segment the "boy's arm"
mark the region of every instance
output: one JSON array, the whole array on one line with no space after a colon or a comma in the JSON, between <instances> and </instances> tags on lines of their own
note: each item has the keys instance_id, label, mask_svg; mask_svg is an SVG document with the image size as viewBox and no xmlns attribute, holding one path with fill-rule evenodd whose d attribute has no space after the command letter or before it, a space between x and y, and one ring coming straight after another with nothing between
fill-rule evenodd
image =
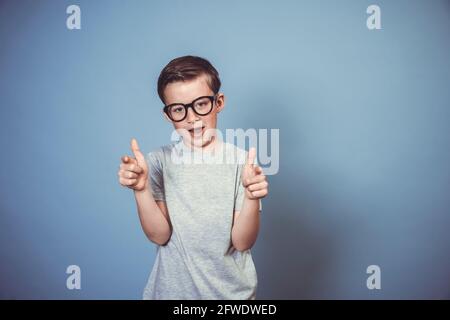
<instances>
[{"instance_id":1,"label":"boy's arm","mask_svg":"<svg viewBox=\"0 0 450 320\"><path fill-rule=\"evenodd\" d=\"M232 226L231 238L233 246L239 251L244 251L250 249L256 241L259 232L260 216L260 199L264 198L268 193L268 183L266 177L263 173L262 168L255 164L256 152L256 148L251 148L248 154L246 162L241 175L241 184L240 188L244 187L244 197L241 210L234 212L233 227Z\"/></svg>"},{"instance_id":2,"label":"boy's arm","mask_svg":"<svg viewBox=\"0 0 450 320\"><path fill-rule=\"evenodd\" d=\"M146 187L143 191L134 191L137 207L142 228L149 240L159 245L165 245L169 240L172 232L172 228L165 201L155 201L152 192Z\"/></svg>"},{"instance_id":3,"label":"boy's arm","mask_svg":"<svg viewBox=\"0 0 450 320\"><path fill-rule=\"evenodd\" d=\"M142 228L148 239L157 244L162 245L166 244L170 238L172 229L165 201L159 201L165 198L163 195L162 177L160 165L152 156L148 158L148 163L144 156L140 150L136 139L133 138L131 142L131 148L136 158L126 156L122 157L122 162L118 173L120 184L134 190L135 197L140 220ZM156 191L158 201L155 201L152 190ZM149 174L152 181L149 181Z\"/></svg>"},{"instance_id":4,"label":"boy's arm","mask_svg":"<svg viewBox=\"0 0 450 320\"><path fill-rule=\"evenodd\" d=\"M231 237L233 246L239 251L244 251L251 248L256 241L258 235L260 222L260 215L259 211L260 207L260 203L259 199L254 200L246 198L245 196L241 210L234 212L234 218Z\"/></svg>"}]
</instances>

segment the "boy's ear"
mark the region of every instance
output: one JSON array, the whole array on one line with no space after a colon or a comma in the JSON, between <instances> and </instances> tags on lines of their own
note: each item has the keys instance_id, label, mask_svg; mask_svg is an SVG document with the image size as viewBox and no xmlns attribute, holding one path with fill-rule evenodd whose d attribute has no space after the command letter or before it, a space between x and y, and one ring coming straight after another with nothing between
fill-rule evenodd
<instances>
[{"instance_id":1,"label":"boy's ear","mask_svg":"<svg viewBox=\"0 0 450 320\"><path fill-rule=\"evenodd\" d=\"M217 96L216 100L216 104L217 112L218 114L225 106L225 95L223 93L219 93Z\"/></svg>"}]
</instances>

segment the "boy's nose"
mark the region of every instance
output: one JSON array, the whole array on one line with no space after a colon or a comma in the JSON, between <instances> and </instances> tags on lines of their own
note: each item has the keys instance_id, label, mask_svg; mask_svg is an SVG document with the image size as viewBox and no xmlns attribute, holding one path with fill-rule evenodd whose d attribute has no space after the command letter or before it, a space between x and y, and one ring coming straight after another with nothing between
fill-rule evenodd
<instances>
[{"instance_id":1,"label":"boy's nose","mask_svg":"<svg viewBox=\"0 0 450 320\"><path fill-rule=\"evenodd\" d=\"M199 118L197 114L195 114L195 112L191 109L193 108L188 108L187 113L187 121L190 123L195 121Z\"/></svg>"}]
</instances>

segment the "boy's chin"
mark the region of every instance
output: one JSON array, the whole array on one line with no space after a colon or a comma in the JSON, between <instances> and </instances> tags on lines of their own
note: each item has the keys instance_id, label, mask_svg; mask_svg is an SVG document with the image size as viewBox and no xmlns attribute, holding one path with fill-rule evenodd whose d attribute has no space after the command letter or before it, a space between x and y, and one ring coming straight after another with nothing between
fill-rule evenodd
<instances>
[{"instance_id":1,"label":"boy's chin","mask_svg":"<svg viewBox=\"0 0 450 320\"><path fill-rule=\"evenodd\" d=\"M196 137L191 137L191 141L190 142L192 146L198 148L202 148L208 145L211 141L212 137L207 137L203 135L204 136Z\"/></svg>"}]
</instances>

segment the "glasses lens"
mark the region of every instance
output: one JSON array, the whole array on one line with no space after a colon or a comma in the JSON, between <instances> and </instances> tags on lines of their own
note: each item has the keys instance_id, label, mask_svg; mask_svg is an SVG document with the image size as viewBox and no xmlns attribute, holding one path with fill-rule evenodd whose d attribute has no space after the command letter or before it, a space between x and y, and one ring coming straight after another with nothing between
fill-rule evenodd
<instances>
[{"instance_id":1,"label":"glasses lens","mask_svg":"<svg viewBox=\"0 0 450 320\"><path fill-rule=\"evenodd\" d=\"M200 115L204 115L210 112L212 108L212 102L209 98L205 97L206 98L201 98L195 101L193 105L194 108L196 112Z\"/></svg>"},{"instance_id":2,"label":"glasses lens","mask_svg":"<svg viewBox=\"0 0 450 320\"><path fill-rule=\"evenodd\" d=\"M169 108L169 112L170 116L174 121L178 121L184 118L185 114L185 109L183 105L174 105Z\"/></svg>"}]
</instances>

